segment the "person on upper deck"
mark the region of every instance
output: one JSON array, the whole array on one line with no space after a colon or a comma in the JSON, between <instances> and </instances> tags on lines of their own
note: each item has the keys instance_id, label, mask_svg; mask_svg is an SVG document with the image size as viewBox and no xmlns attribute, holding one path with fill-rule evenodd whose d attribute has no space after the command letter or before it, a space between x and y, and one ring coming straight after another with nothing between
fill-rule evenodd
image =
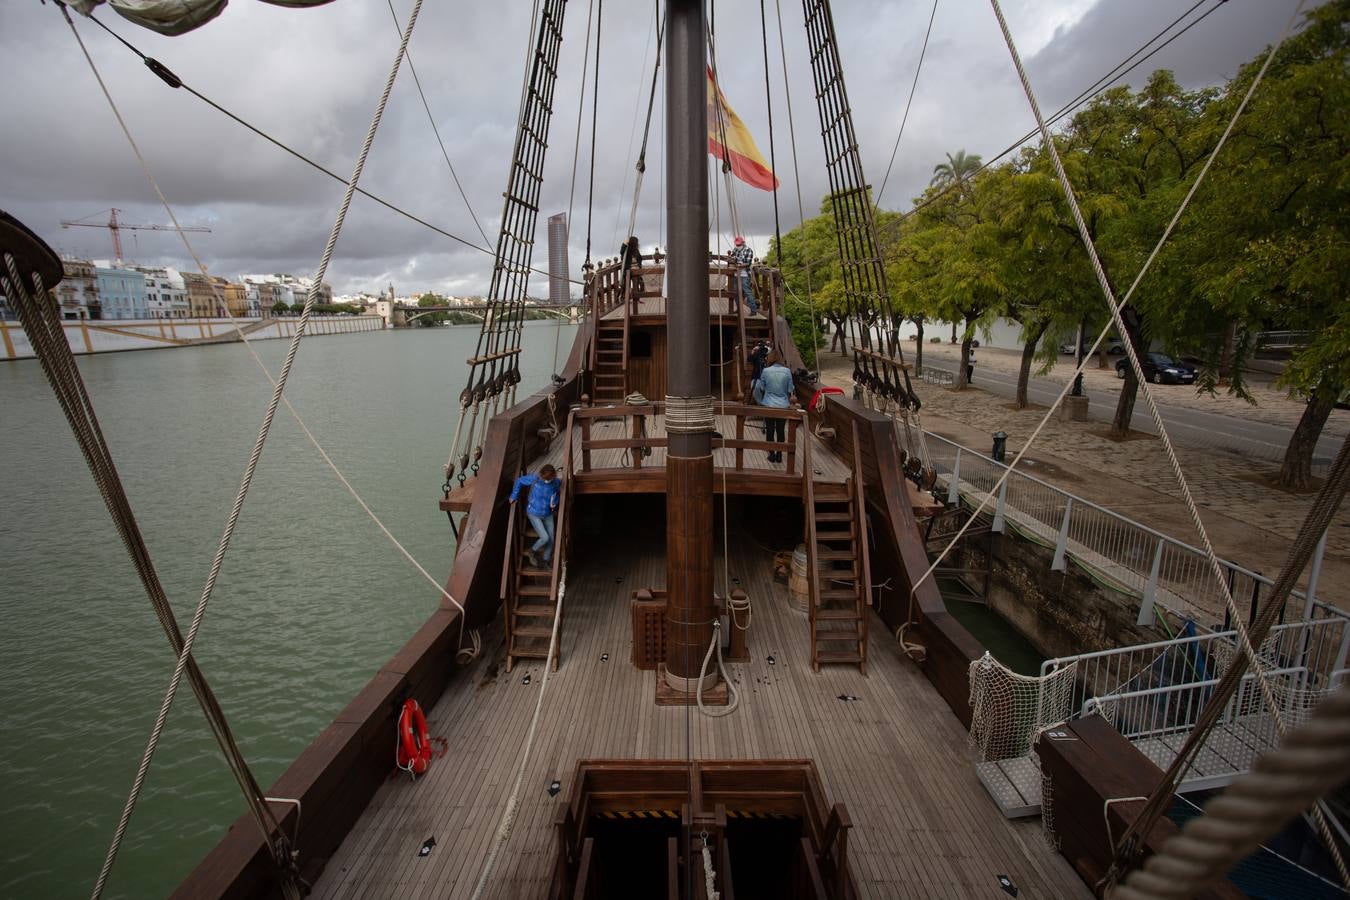
<instances>
[{"instance_id":1,"label":"person on upper deck","mask_svg":"<svg viewBox=\"0 0 1350 900\"><path fill-rule=\"evenodd\" d=\"M514 504L522 487L530 487L526 514L539 537L528 552L531 564L538 568L548 568L551 564L555 532L555 512L558 505L562 483L553 466L545 463L537 474L525 474L516 479L509 500Z\"/></svg>"},{"instance_id":2,"label":"person on upper deck","mask_svg":"<svg viewBox=\"0 0 1350 900\"><path fill-rule=\"evenodd\" d=\"M791 404L791 398L795 388L792 373L783 363L781 355L776 351L771 351L767 359L767 364L759 378L754 384L753 393L756 403L770 409L788 409ZM764 419L765 440L769 442L785 442L785 419L766 415ZM783 462L783 451L769 451L768 458L770 462Z\"/></svg>"},{"instance_id":3,"label":"person on upper deck","mask_svg":"<svg viewBox=\"0 0 1350 900\"><path fill-rule=\"evenodd\" d=\"M644 287L642 277L630 270L642 266L643 260L639 240L636 236L631 236L621 245L620 258L622 266L622 283L629 288L628 297L633 298L639 297Z\"/></svg>"},{"instance_id":4,"label":"person on upper deck","mask_svg":"<svg viewBox=\"0 0 1350 900\"><path fill-rule=\"evenodd\" d=\"M734 241L734 248L728 252L728 261L735 267L741 295L751 316L758 313L758 304L754 294L751 279L751 270L754 260L753 251L742 236L735 236Z\"/></svg>"}]
</instances>

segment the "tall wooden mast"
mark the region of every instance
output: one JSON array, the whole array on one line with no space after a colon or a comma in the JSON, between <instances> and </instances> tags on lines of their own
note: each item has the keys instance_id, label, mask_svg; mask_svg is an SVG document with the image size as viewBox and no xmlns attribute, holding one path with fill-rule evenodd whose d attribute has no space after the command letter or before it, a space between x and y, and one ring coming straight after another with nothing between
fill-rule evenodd
<instances>
[{"instance_id":1,"label":"tall wooden mast","mask_svg":"<svg viewBox=\"0 0 1350 900\"><path fill-rule=\"evenodd\" d=\"M667 552L666 675L668 684L675 689L693 689L710 640L715 612L713 600L713 466L711 440L714 423L711 389L709 346L706 66L705 18L702 0L671 0L667 3L666 134L667 215L670 253L666 268L668 352L667 369ZM704 685L711 687L715 674Z\"/></svg>"}]
</instances>

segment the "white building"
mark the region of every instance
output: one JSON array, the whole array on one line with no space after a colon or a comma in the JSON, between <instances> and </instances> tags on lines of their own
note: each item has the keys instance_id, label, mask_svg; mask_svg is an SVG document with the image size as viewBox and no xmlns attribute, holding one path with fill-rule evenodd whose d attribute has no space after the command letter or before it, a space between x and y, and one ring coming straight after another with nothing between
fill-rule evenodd
<instances>
[{"instance_id":1,"label":"white building","mask_svg":"<svg viewBox=\"0 0 1350 900\"><path fill-rule=\"evenodd\" d=\"M180 272L174 268L134 267L145 276L146 290L146 315L151 318L183 318L189 315L189 301L185 282Z\"/></svg>"}]
</instances>

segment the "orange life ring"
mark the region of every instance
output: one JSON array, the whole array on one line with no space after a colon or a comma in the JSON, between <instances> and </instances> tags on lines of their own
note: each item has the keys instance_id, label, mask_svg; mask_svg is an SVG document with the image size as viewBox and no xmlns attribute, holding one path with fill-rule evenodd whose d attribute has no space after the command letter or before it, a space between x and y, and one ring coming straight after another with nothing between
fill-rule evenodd
<instances>
[{"instance_id":1,"label":"orange life ring","mask_svg":"<svg viewBox=\"0 0 1350 900\"><path fill-rule=\"evenodd\" d=\"M432 753L425 716L420 706L415 699L410 698L405 701L398 723L399 741L397 756L397 766L415 775L423 775L428 769Z\"/></svg>"},{"instance_id":2,"label":"orange life ring","mask_svg":"<svg viewBox=\"0 0 1350 900\"><path fill-rule=\"evenodd\" d=\"M813 396L809 404L809 411L818 413L824 404L824 395L833 394L843 395L845 393L841 388L830 386L826 386L817 390Z\"/></svg>"}]
</instances>

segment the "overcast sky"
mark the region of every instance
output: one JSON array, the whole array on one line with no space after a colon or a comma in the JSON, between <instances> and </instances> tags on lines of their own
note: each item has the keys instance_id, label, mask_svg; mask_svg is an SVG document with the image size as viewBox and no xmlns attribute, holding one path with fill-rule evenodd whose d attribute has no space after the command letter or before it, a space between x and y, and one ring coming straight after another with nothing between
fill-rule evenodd
<instances>
[{"instance_id":1,"label":"overcast sky","mask_svg":"<svg viewBox=\"0 0 1350 900\"><path fill-rule=\"evenodd\" d=\"M163 38L100 8L99 18L208 97L346 177L351 171L400 38L385 1L343 0L311 9L288 9L252 0L235 0L218 19L183 37ZM342 185L295 160L182 91L170 90L104 31L77 17L77 27L182 224L209 226L213 232L190 236L212 272L230 277L253 272L314 272L342 196ZM103 258L112 256L107 229L60 228L61 219L105 220L111 206L130 224L168 222L56 6L32 0L0 1L0 54L6 82L0 138L0 204L64 253ZM530 14L526 0L426 2L409 48L438 128L481 225L494 243L514 131ZM904 210L948 151L993 156L1035 125L987 0L940 0L915 99L881 204ZM1005 12L1043 109L1056 110L1192 5L1178 0L1005 0ZM592 238L595 257L613 255L627 224L655 42L653 3L612 1L604 6ZM833 5L848 89L867 179L880 187L902 117L930 13L932 0L841 0ZM382 290L481 293L488 287L492 260L357 196L326 277L339 293ZM360 184L449 232L484 243L452 181L406 64L399 77ZM1221 83L1277 36L1297 0L1230 0L1129 77L1136 86L1155 68L1171 68L1188 87ZM535 265L546 266L544 216L568 209L589 0L570 0L567 13ZM716 18L720 79L730 102L770 156L758 3L720 3ZM805 211L816 212L827 186L799 2L780 0ZM767 3L780 213L784 232L799 221L773 1ZM659 91L636 230L645 246L664 245L662 108ZM172 232L123 232L124 254L137 262L192 268L186 252ZM585 111L569 248L575 278L586 250L590 112ZM741 187L736 190L744 230L762 254L773 231L772 194ZM393 0L401 21L412 8L411 0ZM530 293L546 294L545 279L535 278ZM1192 17L1218 2L1205 0Z\"/></svg>"}]
</instances>

